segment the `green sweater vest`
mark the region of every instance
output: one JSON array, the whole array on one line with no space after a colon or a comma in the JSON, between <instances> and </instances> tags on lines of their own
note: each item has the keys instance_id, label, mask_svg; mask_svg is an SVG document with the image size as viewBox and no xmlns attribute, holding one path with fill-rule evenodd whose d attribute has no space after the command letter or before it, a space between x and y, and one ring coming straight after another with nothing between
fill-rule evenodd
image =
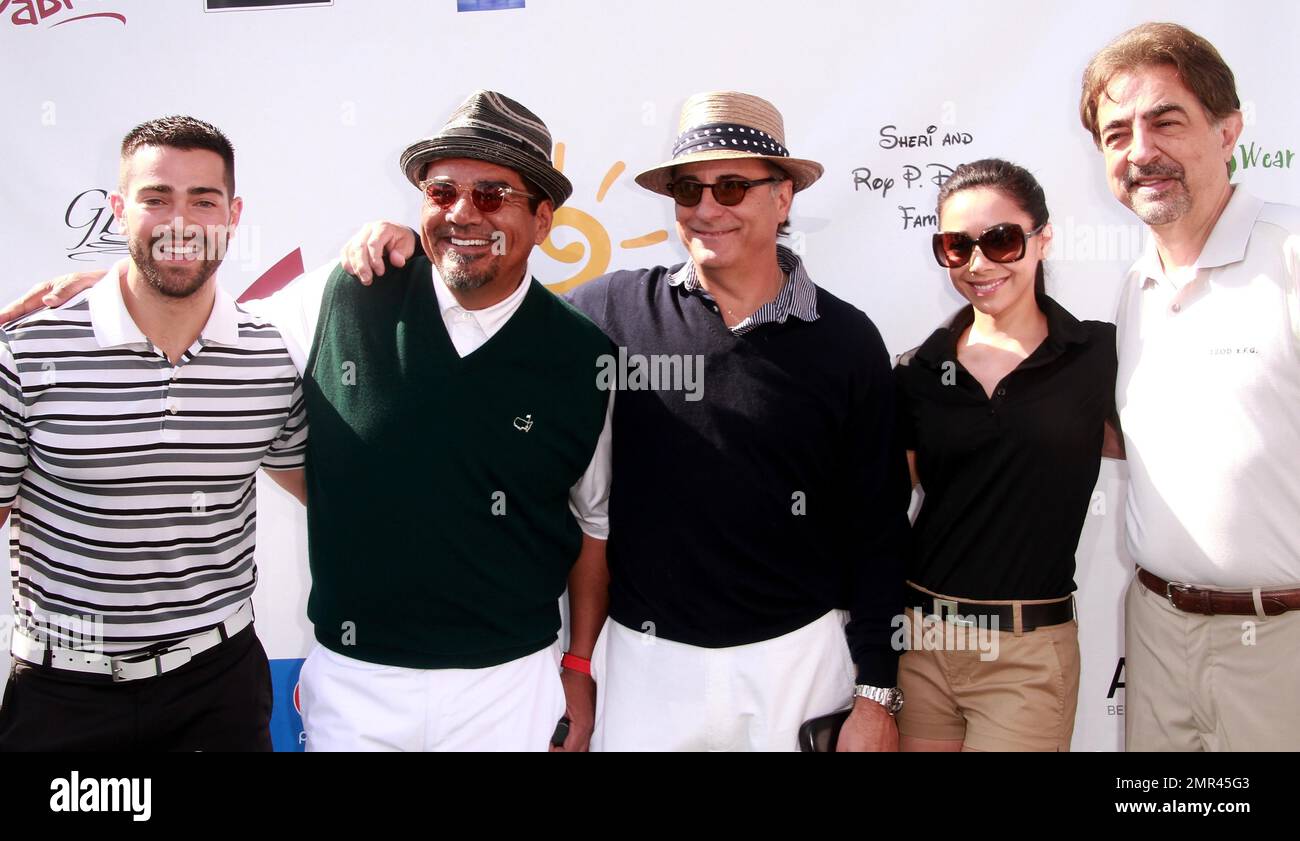
<instances>
[{"instance_id":1,"label":"green sweater vest","mask_svg":"<svg viewBox=\"0 0 1300 841\"><path fill-rule=\"evenodd\" d=\"M420 255L367 288L337 268L328 281L304 383L311 428L307 464L309 556L313 581L307 609L318 641L331 650L363 661L414 668L478 668L500 664L539 651L554 641L560 624L558 602L581 545L581 532L568 506L569 491L590 464L605 418L608 394L596 388L597 357L612 350L609 341L588 319L533 280L518 310L488 342L462 360L451 343L436 302L429 260Z\"/></svg>"}]
</instances>

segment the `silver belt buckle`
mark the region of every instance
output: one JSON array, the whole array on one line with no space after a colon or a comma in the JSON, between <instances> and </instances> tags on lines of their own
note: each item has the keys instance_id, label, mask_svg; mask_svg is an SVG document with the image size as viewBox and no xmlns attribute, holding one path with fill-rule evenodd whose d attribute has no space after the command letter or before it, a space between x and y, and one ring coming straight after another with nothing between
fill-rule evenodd
<instances>
[{"instance_id":1,"label":"silver belt buckle","mask_svg":"<svg viewBox=\"0 0 1300 841\"><path fill-rule=\"evenodd\" d=\"M934 598L935 612L938 617L955 625L972 628L975 624L971 618L962 616L958 612L958 602L954 600Z\"/></svg>"},{"instance_id":2,"label":"silver belt buckle","mask_svg":"<svg viewBox=\"0 0 1300 841\"><path fill-rule=\"evenodd\" d=\"M193 654L187 646L169 649L151 657L142 659L114 661L113 666L112 677L114 682L123 682L144 677L156 677L184 665L192 660ZM154 674L135 677L122 677L123 664L136 665L143 665L152 662L154 668Z\"/></svg>"},{"instance_id":3,"label":"silver belt buckle","mask_svg":"<svg viewBox=\"0 0 1300 841\"><path fill-rule=\"evenodd\" d=\"M1191 591L1192 587L1188 584L1176 582L1166 582L1166 588L1165 597L1171 606L1177 607L1174 601L1174 592L1177 591L1185 594Z\"/></svg>"}]
</instances>

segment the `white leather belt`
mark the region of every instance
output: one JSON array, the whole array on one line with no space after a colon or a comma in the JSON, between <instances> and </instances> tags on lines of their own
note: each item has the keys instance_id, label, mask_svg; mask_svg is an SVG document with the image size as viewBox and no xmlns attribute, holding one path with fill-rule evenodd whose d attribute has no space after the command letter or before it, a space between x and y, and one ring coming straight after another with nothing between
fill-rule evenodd
<instances>
[{"instance_id":1,"label":"white leather belt","mask_svg":"<svg viewBox=\"0 0 1300 841\"><path fill-rule=\"evenodd\" d=\"M115 682L131 681L158 676L183 666L196 656L213 648L250 625L253 620L252 602L246 602L234 614L212 629L182 640L163 651L146 655L111 655L50 646L44 641L35 639L18 627L13 630L11 648L13 656L29 663L64 670L91 674L110 675Z\"/></svg>"}]
</instances>

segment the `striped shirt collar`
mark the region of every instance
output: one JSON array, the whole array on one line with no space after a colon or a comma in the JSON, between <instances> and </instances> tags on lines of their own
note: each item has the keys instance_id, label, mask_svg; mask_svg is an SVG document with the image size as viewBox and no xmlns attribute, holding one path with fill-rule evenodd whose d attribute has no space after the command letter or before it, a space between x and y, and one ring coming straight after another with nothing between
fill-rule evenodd
<instances>
[{"instance_id":1,"label":"striped shirt collar","mask_svg":"<svg viewBox=\"0 0 1300 841\"><path fill-rule=\"evenodd\" d=\"M764 304L746 319L729 329L739 335L766 323L784 323L791 315L809 323L818 319L816 287L804 267L801 259L788 247L777 245L777 258L781 269L789 275L789 280L782 288L775 299ZM697 294L708 300L713 300L699 280L693 261L689 260L668 278L669 285L682 288L689 294Z\"/></svg>"},{"instance_id":2,"label":"striped shirt collar","mask_svg":"<svg viewBox=\"0 0 1300 841\"><path fill-rule=\"evenodd\" d=\"M127 269L127 260L123 259L117 262L101 282L96 284L87 295L92 325L97 343L103 348L135 344L146 345L150 342L134 321L126 307L121 288ZM200 334L202 341L232 346L239 345L239 315L234 300L217 283L213 308Z\"/></svg>"}]
</instances>

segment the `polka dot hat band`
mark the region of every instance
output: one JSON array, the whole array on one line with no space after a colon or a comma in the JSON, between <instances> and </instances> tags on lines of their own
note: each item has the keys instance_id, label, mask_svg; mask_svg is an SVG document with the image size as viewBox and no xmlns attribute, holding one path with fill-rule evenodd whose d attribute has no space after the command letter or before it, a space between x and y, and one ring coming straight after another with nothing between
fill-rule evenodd
<instances>
[{"instance_id":1,"label":"polka dot hat band","mask_svg":"<svg viewBox=\"0 0 1300 841\"><path fill-rule=\"evenodd\" d=\"M683 104L678 135L672 148L672 159L642 172L635 179L643 188L669 196L667 187L675 167L698 161L751 158L768 159L789 174L796 192L809 186L824 174L822 165L814 161L791 157L786 145L782 115L773 104L757 96L733 91L712 91L693 95Z\"/></svg>"}]
</instances>

